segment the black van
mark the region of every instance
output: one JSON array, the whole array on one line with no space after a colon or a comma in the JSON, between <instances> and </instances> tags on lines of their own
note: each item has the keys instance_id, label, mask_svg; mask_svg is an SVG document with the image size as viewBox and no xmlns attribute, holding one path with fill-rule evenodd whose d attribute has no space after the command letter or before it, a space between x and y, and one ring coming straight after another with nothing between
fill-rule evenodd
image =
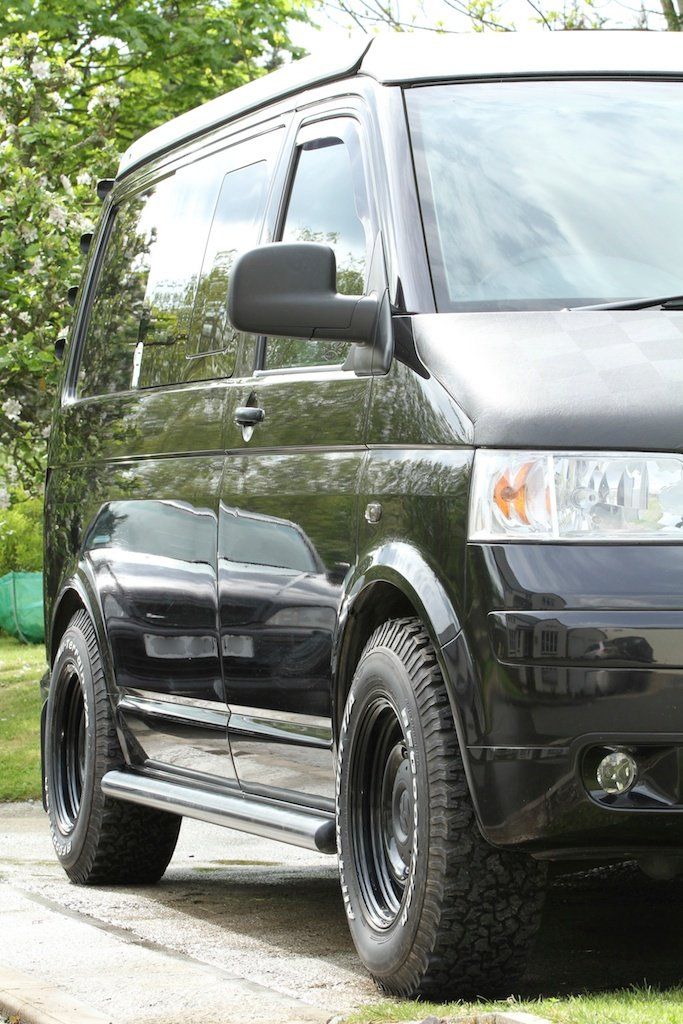
<instances>
[{"instance_id":1,"label":"black van","mask_svg":"<svg viewBox=\"0 0 683 1024\"><path fill-rule=\"evenodd\" d=\"M671 877L683 863L683 52L674 34L559 34L530 36L367 39L327 59L296 63L152 131L129 149L107 193L78 296L52 432L46 495L46 612L51 679L43 715L45 801L57 855L71 880L84 884L149 883L164 874L185 815L338 855L348 923L362 961L387 993L459 996L507 992L520 975L541 914L547 868L634 859L655 876Z\"/></svg>"}]
</instances>

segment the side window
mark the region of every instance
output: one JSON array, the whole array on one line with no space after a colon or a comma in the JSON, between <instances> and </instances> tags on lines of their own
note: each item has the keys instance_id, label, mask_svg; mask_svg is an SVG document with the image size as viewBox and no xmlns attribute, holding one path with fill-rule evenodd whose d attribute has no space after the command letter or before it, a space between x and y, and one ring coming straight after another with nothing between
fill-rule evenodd
<instances>
[{"instance_id":1,"label":"side window","mask_svg":"<svg viewBox=\"0 0 683 1024\"><path fill-rule=\"evenodd\" d=\"M337 263L337 288L341 293L363 295L367 265L367 249L364 219L367 224L367 195L363 180L359 143L355 135L349 142L331 137L305 143L300 147L281 237L282 241L293 242L312 241L330 245L334 249ZM349 344L274 337L266 341L265 369L343 363Z\"/></svg>"},{"instance_id":2,"label":"side window","mask_svg":"<svg viewBox=\"0 0 683 1024\"><path fill-rule=\"evenodd\" d=\"M148 386L182 380L189 327L200 264L220 182L206 160L160 180L146 190L126 199L115 209L91 307L78 378L78 394L83 397L123 391L138 386Z\"/></svg>"},{"instance_id":3,"label":"side window","mask_svg":"<svg viewBox=\"0 0 683 1024\"><path fill-rule=\"evenodd\" d=\"M227 296L231 270L238 255L257 244L265 208L268 179L267 164L265 160L230 171L224 177L210 231L202 265L192 321L190 353L194 355L213 354L230 348L234 363L236 333L229 323L227 313Z\"/></svg>"},{"instance_id":4,"label":"side window","mask_svg":"<svg viewBox=\"0 0 683 1024\"><path fill-rule=\"evenodd\" d=\"M265 208L271 156L282 136L279 129L255 139L222 150L179 170L135 195L126 198L113 210L88 319L77 383L78 397L101 395L137 388L146 388L229 374L233 368L237 339L227 320L227 293L230 270L239 251L257 244Z\"/></svg>"},{"instance_id":5,"label":"side window","mask_svg":"<svg viewBox=\"0 0 683 1024\"><path fill-rule=\"evenodd\" d=\"M131 385L134 350L137 344L146 286L146 274L141 265L145 258L146 244L139 227L142 215L151 197L151 193L137 195L118 206L111 215L108 237L99 270L96 289L89 314L84 349L80 363L77 388L79 396L85 397L127 390Z\"/></svg>"},{"instance_id":6,"label":"side window","mask_svg":"<svg viewBox=\"0 0 683 1024\"><path fill-rule=\"evenodd\" d=\"M139 337L142 346L139 375L134 365L132 385L145 388L181 382L185 379L190 327L202 258L217 198L225 156L220 153L179 170L167 183L161 182L142 219L143 234L148 241L148 252L145 262L147 281Z\"/></svg>"}]
</instances>

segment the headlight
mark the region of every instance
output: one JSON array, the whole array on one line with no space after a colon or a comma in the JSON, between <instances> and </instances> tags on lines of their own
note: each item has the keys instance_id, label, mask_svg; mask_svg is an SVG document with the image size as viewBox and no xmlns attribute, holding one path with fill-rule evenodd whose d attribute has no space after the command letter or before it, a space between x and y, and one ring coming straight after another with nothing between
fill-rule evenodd
<instances>
[{"instance_id":1,"label":"headlight","mask_svg":"<svg viewBox=\"0 0 683 1024\"><path fill-rule=\"evenodd\" d=\"M508 451L480 450L475 455L469 518L469 539L475 541L531 540L536 541L683 542L683 456L633 453Z\"/></svg>"}]
</instances>

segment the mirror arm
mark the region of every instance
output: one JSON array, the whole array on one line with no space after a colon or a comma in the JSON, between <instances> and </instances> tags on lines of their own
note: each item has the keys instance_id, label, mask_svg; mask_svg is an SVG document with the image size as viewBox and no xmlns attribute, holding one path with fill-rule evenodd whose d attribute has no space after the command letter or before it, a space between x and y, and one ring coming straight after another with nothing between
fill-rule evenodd
<instances>
[{"instance_id":1,"label":"mirror arm","mask_svg":"<svg viewBox=\"0 0 683 1024\"><path fill-rule=\"evenodd\" d=\"M315 339L329 339L341 341L347 340L360 345L372 345L375 326L380 305L377 295L373 294L354 298L348 325L343 325L327 328L316 328L311 336ZM337 295L337 300L349 300L353 297ZM351 307L351 301L347 304Z\"/></svg>"}]
</instances>

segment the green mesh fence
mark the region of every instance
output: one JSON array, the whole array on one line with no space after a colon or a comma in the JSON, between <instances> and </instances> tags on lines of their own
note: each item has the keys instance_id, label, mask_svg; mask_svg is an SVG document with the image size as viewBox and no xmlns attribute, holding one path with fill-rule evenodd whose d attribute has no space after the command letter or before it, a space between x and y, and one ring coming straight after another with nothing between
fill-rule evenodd
<instances>
[{"instance_id":1,"label":"green mesh fence","mask_svg":"<svg viewBox=\"0 0 683 1024\"><path fill-rule=\"evenodd\" d=\"M44 641L43 595L42 572L17 572L7 574L0 578L0 627L10 634L27 643Z\"/></svg>"}]
</instances>

